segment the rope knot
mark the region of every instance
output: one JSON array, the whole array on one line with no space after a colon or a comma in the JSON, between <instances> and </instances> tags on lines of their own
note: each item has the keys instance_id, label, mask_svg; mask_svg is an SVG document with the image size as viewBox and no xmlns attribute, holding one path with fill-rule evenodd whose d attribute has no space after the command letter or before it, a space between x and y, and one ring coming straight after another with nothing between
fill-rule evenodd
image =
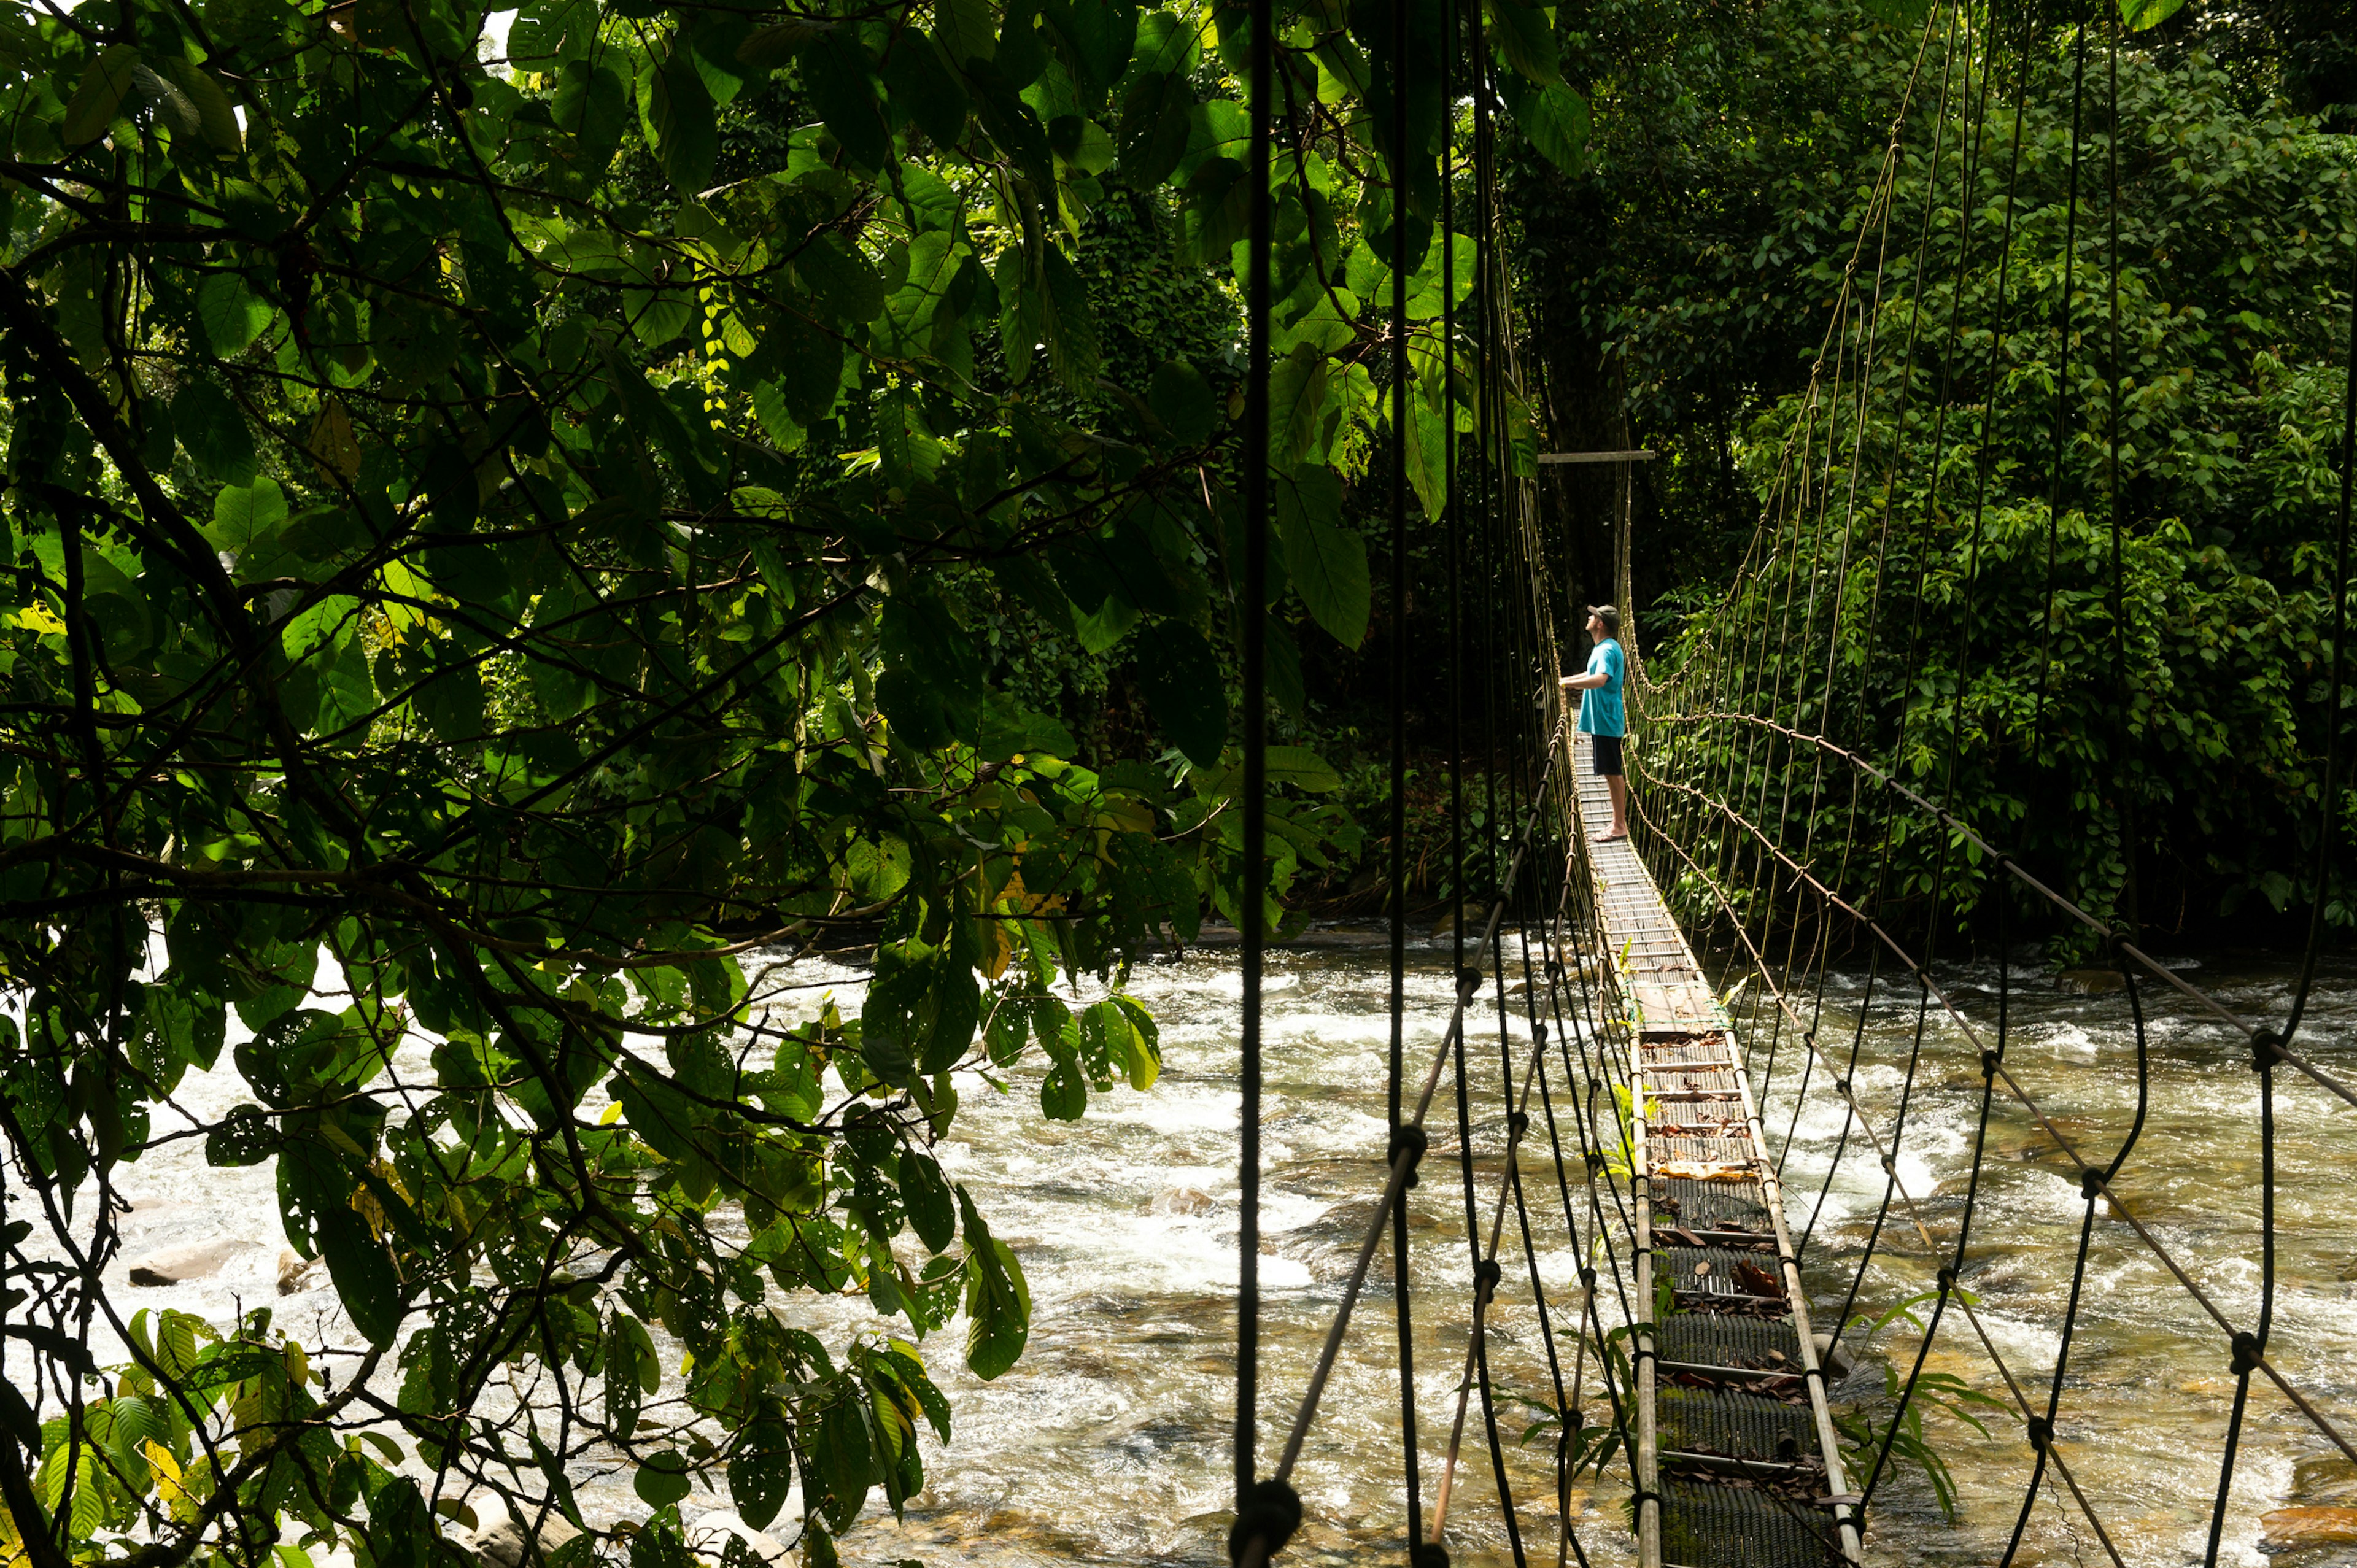
<instances>
[{"instance_id":1,"label":"rope knot","mask_svg":"<svg viewBox=\"0 0 2357 1568\"><path fill-rule=\"evenodd\" d=\"M2000 1059L1998 1053L1992 1049L1984 1049L1981 1054L1981 1070L1985 1080L1994 1079Z\"/></svg>"},{"instance_id":2,"label":"rope knot","mask_svg":"<svg viewBox=\"0 0 2357 1568\"><path fill-rule=\"evenodd\" d=\"M1480 990L1484 979L1483 972L1478 967L1469 965L1459 968L1458 978L1458 989L1461 994L1469 998Z\"/></svg>"},{"instance_id":3,"label":"rope knot","mask_svg":"<svg viewBox=\"0 0 2357 1568\"><path fill-rule=\"evenodd\" d=\"M2229 1368L2237 1377L2245 1377L2257 1369L2261 1357L2261 1348L2255 1336L2247 1331L2235 1334L2232 1342L2233 1353Z\"/></svg>"},{"instance_id":4,"label":"rope knot","mask_svg":"<svg viewBox=\"0 0 2357 1568\"><path fill-rule=\"evenodd\" d=\"M1397 1165L1404 1152L1408 1157L1405 1187L1416 1187L1420 1179L1417 1168L1428 1149L1428 1136L1422 1127L1412 1124L1403 1124L1394 1130L1387 1158L1389 1164Z\"/></svg>"},{"instance_id":5,"label":"rope knot","mask_svg":"<svg viewBox=\"0 0 2357 1568\"><path fill-rule=\"evenodd\" d=\"M2028 1419L2027 1429L2029 1439L2036 1451L2044 1453L2051 1442L2053 1435L2051 1423L2042 1416L2034 1416Z\"/></svg>"},{"instance_id":6,"label":"rope knot","mask_svg":"<svg viewBox=\"0 0 2357 1568\"><path fill-rule=\"evenodd\" d=\"M2254 1032L2251 1042L2253 1054L2253 1071L2265 1071L2280 1061L2284 1043L2281 1036L2270 1028L2262 1027Z\"/></svg>"},{"instance_id":7,"label":"rope knot","mask_svg":"<svg viewBox=\"0 0 2357 1568\"><path fill-rule=\"evenodd\" d=\"M1474 1273L1477 1285L1481 1293L1485 1295L1495 1291L1501 1281L1502 1275L1500 1264L1494 1260L1483 1260L1476 1265Z\"/></svg>"},{"instance_id":8,"label":"rope knot","mask_svg":"<svg viewBox=\"0 0 2357 1568\"><path fill-rule=\"evenodd\" d=\"M1231 1530L1228 1542L1231 1563L1241 1563L1246 1546L1257 1540L1263 1546L1262 1561L1274 1560L1301 1524L1302 1509L1298 1495L1287 1482L1278 1479L1265 1479L1252 1483L1240 1498L1236 1520Z\"/></svg>"},{"instance_id":9,"label":"rope knot","mask_svg":"<svg viewBox=\"0 0 2357 1568\"><path fill-rule=\"evenodd\" d=\"M1543 1020L1534 1020L1533 1024L1534 1042L1543 1045L1548 1037L1547 1024Z\"/></svg>"},{"instance_id":10,"label":"rope knot","mask_svg":"<svg viewBox=\"0 0 2357 1568\"><path fill-rule=\"evenodd\" d=\"M1943 1292L1954 1290L1958 1283L1958 1276L1956 1268L1952 1264L1942 1266L1937 1272L1937 1281Z\"/></svg>"},{"instance_id":11,"label":"rope knot","mask_svg":"<svg viewBox=\"0 0 2357 1568\"><path fill-rule=\"evenodd\" d=\"M1510 1114L1508 1121L1510 1135L1518 1140L1527 1133L1529 1126L1529 1119L1526 1112L1518 1111Z\"/></svg>"},{"instance_id":12,"label":"rope knot","mask_svg":"<svg viewBox=\"0 0 2357 1568\"><path fill-rule=\"evenodd\" d=\"M1450 1568L1449 1554L1444 1546L1436 1542L1424 1542L1415 1546L1411 1554L1411 1568Z\"/></svg>"},{"instance_id":13,"label":"rope knot","mask_svg":"<svg viewBox=\"0 0 2357 1568\"><path fill-rule=\"evenodd\" d=\"M2091 1168L2083 1170L2080 1183L2083 1197L2091 1201L2103 1195L2104 1179L2100 1172Z\"/></svg>"}]
</instances>

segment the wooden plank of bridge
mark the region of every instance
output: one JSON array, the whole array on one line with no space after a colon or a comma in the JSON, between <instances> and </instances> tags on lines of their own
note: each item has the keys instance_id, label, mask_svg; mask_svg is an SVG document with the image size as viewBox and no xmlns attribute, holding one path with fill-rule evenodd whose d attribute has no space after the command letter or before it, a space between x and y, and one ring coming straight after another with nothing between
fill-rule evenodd
<instances>
[{"instance_id":1,"label":"wooden plank of bridge","mask_svg":"<svg viewBox=\"0 0 2357 1568\"><path fill-rule=\"evenodd\" d=\"M1574 763L1598 918L1628 1007L1637 1301L1655 1304L1665 1288L1673 1308L1635 1336L1640 1568L1815 1568L1858 1562L1859 1539L1778 1184L1736 1030L1631 841L1599 843L1612 819L1607 784L1592 772L1587 736L1576 736Z\"/></svg>"}]
</instances>

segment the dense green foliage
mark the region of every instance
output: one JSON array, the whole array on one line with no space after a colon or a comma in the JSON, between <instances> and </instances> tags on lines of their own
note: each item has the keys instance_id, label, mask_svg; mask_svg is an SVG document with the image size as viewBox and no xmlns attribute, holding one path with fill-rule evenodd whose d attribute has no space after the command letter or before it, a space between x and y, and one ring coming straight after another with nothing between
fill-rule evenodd
<instances>
[{"instance_id":1,"label":"dense green foliage","mask_svg":"<svg viewBox=\"0 0 2357 1568\"><path fill-rule=\"evenodd\" d=\"M1273 618L1274 694L1298 711L1300 644L1364 636L1370 574L1345 501L1381 441L1405 442L1424 502L1438 504L1452 360L1437 318L1472 280L1476 245L1431 246L1447 116L1430 81L1413 95L1407 178L1376 147L1389 23L1378 7L1279 6L1271 601L1238 605L1236 265L1249 207L1239 10L1049 0L813 9L538 0L515 16L505 60L479 60L483 14L447 0L88 0L0 15L0 422L6 437L0 965L22 1016L0 1025L0 1117L9 1167L0 1471L14 1562L261 1563L274 1545L348 1548L366 1566L425 1562L447 1515L598 1525L564 1554L672 1562L691 1471L765 1525L799 1484L813 1563L877 1492L894 1509L922 1484L920 1433L951 1430L920 1342L961 1318L973 1369L1003 1372L1028 1332L1021 1267L929 1152L958 1116L956 1070L1029 1073L1051 1118L1159 1070L1154 1021L1119 991L1134 958L1242 897L1230 678L1241 614ZM127 1166L197 1138L214 1165L273 1165L289 1244L330 1272L344 1314L307 1338L259 1308L231 1324L138 1313L110 1292ZM1586 109L1559 81L1544 12L1490 0L1507 102L1548 155L1576 163ZM1302 747L1273 752L1272 901L1353 836L1327 764ZM875 957L859 1015L763 990L750 956L821 945ZM1413 427L1391 433L1376 396L1394 225L1409 241ZM585 1459L634 1467L644 1520L584 1520L566 1477ZM862 1294L899 1329L823 1343L797 1311L813 1294ZM251 1093L224 1117L158 1115L191 1076L232 1066Z\"/></svg>"},{"instance_id":2,"label":"dense green foliage","mask_svg":"<svg viewBox=\"0 0 2357 1568\"><path fill-rule=\"evenodd\" d=\"M2300 38L2258 49L2245 18L2191 8L2120 39L2115 198L2110 35L2091 29L2082 82L2074 28L2014 15L1964 44L1950 19L1824 4L1768 8L1739 41L1727 17L1667 21L1658 6L1596 5L1586 54L1567 50L1567 70L1603 72L1593 183L1528 169L1527 254L1564 260L1542 307L1551 337L1599 344L1621 381L1637 437L1665 451L1640 489L1632 567L1655 673L1688 667L1690 708L1739 705L1880 758L2099 915L2122 908L2133 848L2142 920L2179 932L2306 904L2319 831L2328 583L2357 225L2357 150L2285 102ZM1793 780L1792 792L1750 781L1756 824L1835 865L1843 843L1886 897L1923 896L1948 865L1950 913L1971 912L1979 872L1917 812L1892 821L1899 854L1878 859L1888 798L1817 779L1815 754L1770 743L1749 759ZM2112 567L2111 399L2117 385L2123 578ZM1887 208L1877 207L1885 142L1907 105ZM1678 768L1694 779L1730 778L1725 748ZM1595 242L1569 226L1583 199L1609 217ZM1861 226L1849 315L1828 333ZM1856 365L1876 345L1861 426ZM2115 654L2111 592L2123 580L2125 621ZM1579 268L1582 244L1610 245L1609 263ZM2119 350L2111 334L2115 222Z\"/></svg>"}]
</instances>

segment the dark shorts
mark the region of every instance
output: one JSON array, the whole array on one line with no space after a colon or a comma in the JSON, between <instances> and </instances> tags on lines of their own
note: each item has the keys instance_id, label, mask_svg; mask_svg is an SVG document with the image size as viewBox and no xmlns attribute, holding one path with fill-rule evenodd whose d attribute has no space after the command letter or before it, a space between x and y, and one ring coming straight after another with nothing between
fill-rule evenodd
<instances>
[{"instance_id":1,"label":"dark shorts","mask_svg":"<svg viewBox=\"0 0 2357 1568\"><path fill-rule=\"evenodd\" d=\"M1593 771L1598 776L1616 777L1623 775L1623 737L1591 735Z\"/></svg>"}]
</instances>

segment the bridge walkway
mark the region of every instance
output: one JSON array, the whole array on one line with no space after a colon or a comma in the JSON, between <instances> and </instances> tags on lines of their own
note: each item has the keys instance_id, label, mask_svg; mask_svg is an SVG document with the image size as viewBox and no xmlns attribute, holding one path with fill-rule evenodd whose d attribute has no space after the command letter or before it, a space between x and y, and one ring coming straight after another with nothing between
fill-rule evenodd
<instances>
[{"instance_id":1,"label":"bridge walkway","mask_svg":"<svg viewBox=\"0 0 2357 1568\"><path fill-rule=\"evenodd\" d=\"M1631 841L1599 842L1611 822L1606 782L1592 773L1587 736L1576 736L1573 762L1598 917L1631 1027L1628 1132L1631 1146L1636 1300L1656 1304L1656 1321L1636 1333L1638 1530L1641 1568L1824 1568L1860 1561L1854 1497L1849 1494L1778 1182L1735 1028ZM1658 1311L1664 1284L1670 1310Z\"/></svg>"}]
</instances>

